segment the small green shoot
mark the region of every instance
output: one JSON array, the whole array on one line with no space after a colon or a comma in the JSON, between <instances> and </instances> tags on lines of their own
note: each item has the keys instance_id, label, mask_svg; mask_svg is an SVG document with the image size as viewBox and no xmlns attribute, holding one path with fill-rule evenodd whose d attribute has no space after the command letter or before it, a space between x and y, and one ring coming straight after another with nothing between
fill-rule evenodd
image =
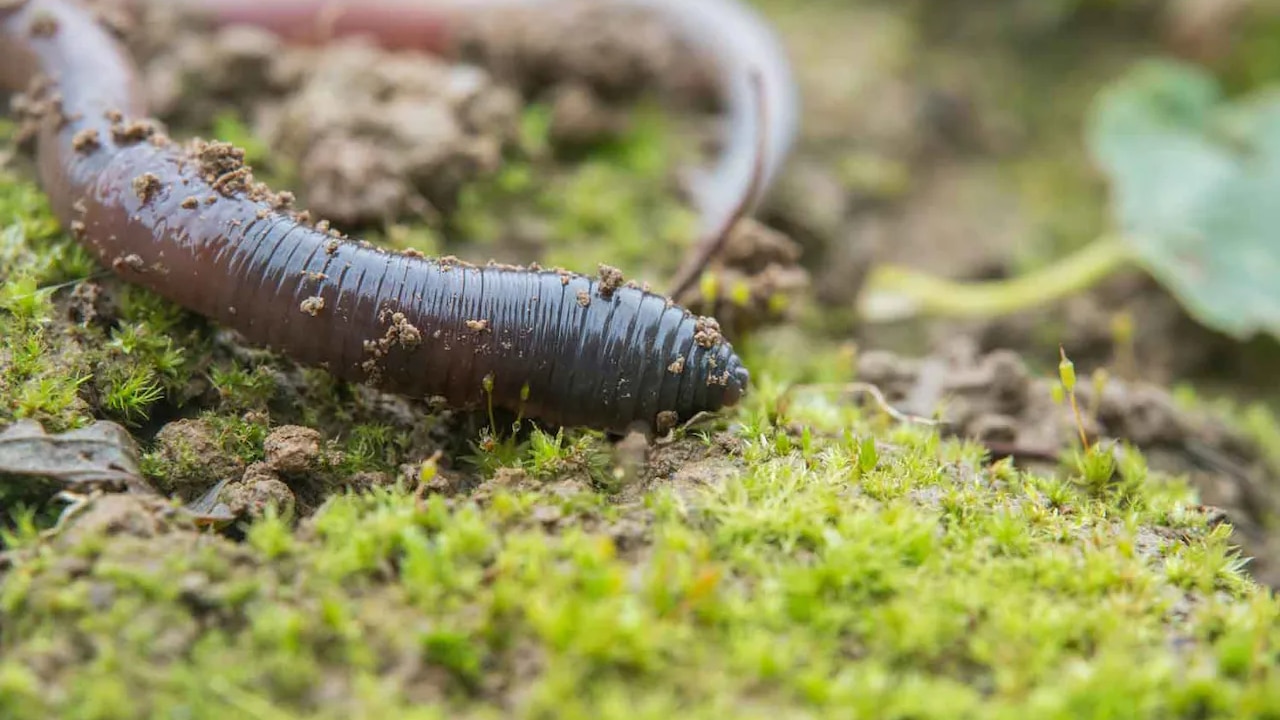
<instances>
[{"instance_id":1,"label":"small green shoot","mask_svg":"<svg viewBox=\"0 0 1280 720\"><path fill-rule=\"evenodd\" d=\"M1070 403L1083 449L1088 454L1090 447L1082 416L1080 412L1075 392L1076 384L1076 376L1073 363L1067 356L1064 348L1060 345L1060 361L1058 369L1062 389Z\"/></svg>"}]
</instances>

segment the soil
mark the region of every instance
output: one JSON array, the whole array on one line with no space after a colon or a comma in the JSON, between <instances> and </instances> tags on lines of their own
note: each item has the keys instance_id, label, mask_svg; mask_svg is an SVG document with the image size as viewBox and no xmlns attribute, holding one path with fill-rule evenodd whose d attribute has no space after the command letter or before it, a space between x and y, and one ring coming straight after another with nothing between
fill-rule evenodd
<instances>
[{"instance_id":1,"label":"soil","mask_svg":"<svg viewBox=\"0 0 1280 720\"><path fill-rule=\"evenodd\" d=\"M514 138L519 102L517 95L476 67L453 65L415 54L385 53L363 39L337 41L323 49L288 46L271 33L245 26L206 32L199 18L163 3L143 3L141 16L126 38L142 64L151 105L162 121L180 127L209 131L212 119L230 109L249 119L254 135L272 151L271 164L292 167L297 192L313 215L351 228L411 217L434 217L453 204L462 184L499 168L504 147Z\"/></svg>"}]
</instances>

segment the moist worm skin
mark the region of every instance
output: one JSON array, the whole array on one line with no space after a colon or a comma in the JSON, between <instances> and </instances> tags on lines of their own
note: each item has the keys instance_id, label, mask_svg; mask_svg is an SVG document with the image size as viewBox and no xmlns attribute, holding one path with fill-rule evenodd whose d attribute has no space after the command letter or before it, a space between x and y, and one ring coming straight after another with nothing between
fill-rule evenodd
<instances>
[{"instance_id":1,"label":"moist worm skin","mask_svg":"<svg viewBox=\"0 0 1280 720\"><path fill-rule=\"evenodd\" d=\"M206 158L131 123L146 116L136 72L122 48L84 9L66 0L30 0L0 7L0 85L16 91L40 76L49 82L36 96L53 104L39 119L37 154L41 182L59 219L105 265L122 277L241 333L249 342L283 352L301 363L325 367L339 377L415 397L443 396L453 407L476 408L487 402L549 423L625 432L638 422L657 429L738 402L749 375L712 320L695 316L661 296L634 287L563 272L465 264L386 251L316 230L278 208L278 197L237 187L234 162L215 174Z\"/></svg>"}]
</instances>

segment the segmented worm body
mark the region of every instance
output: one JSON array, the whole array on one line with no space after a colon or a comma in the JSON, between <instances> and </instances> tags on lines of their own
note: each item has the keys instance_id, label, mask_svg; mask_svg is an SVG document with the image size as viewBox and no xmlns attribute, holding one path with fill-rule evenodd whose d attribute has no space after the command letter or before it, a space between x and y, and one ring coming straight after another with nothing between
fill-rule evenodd
<instances>
[{"instance_id":1,"label":"segmented worm body","mask_svg":"<svg viewBox=\"0 0 1280 720\"><path fill-rule=\"evenodd\" d=\"M340 377L415 397L442 397L455 407L474 408L489 403L550 423L625 432L639 423L661 431L698 413L735 404L746 388L749 375L713 320L695 316L664 297L629 284L605 268L598 278L536 268L484 266L386 251L309 224L290 208L291 198L256 184L239 151L224 143L175 144L149 124L136 71L120 45L86 10L70 0L0 0L0 87L28 90L20 113L37 123L37 156L41 182L59 219L99 260L121 276L242 334L251 343L279 350L301 363L325 367Z\"/></svg>"}]
</instances>

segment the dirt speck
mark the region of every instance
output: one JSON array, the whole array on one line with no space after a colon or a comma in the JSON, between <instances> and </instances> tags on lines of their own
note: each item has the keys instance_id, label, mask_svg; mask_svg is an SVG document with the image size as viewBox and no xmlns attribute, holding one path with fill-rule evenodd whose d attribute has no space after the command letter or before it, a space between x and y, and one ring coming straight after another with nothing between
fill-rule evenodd
<instances>
[{"instance_id":1,"label":"dirt speck","mask_svg":"<svg viewBox=\"0 0 1280 720\"><path fill-rule=\"evenodd\" d=\"M697 319L695 325L694 339L695 343L704 348L711 348L721 344L724 340L718 321L716 319L704 316Z\"/></svg>"},{"instance_id":2,"label":"dirt speck","mask_svg":"<svg viewBox=\"0 0 1280 720\"><path fill-rule=\"evenodd\" d=\"M486 319L479 319L477 320L467 320L465 324L471 330L478 333L488 331L490 322Z\"/></svg>"},{"instance_id":3,"label":"dirt speck","mask_svg":"<svg viewBox=\"0 0 1280 720\"><path fill-rule=\"evenodd\" d=\"M325 306L325 302L322 296L314 296L304 299L300 304L300 311L313 317L318 316Z\"/></svg>"},{"instance_id":4,"label":"dirt speck","mask_svg":"<svg viewBox=\"0 0 1280 720\"><path fill-rule=\"evenodd\" d=\"M669 364L667 368L670 373L680 375L684 370L686 362L685 357L681 354L676 360Z\"/></svg>"},{"instance_id":5,"label":"dirt speck","mask_svg":"<svg viewBox=\"0 0 1280 720\"><path fill-rule=\"evenodd\" d=\"M103 299L102 285L94 282L86 281L77 284L71 294L68 309L69 316L76 322L87 325L95 322L101 314L100 305Z\"/></svg>"},{"instance_id":6,"label":"dirt speck","mask_svg":"<svg viewBox=\"0 0 1280 720\"><path fill-rule=\"evenodd\" d=\"M404 313L385 310L380 314L380 320L390 323L385 333L380 339L364 341L363 349L370 357L362 363L362 369L366 372L369 382L376 384L381 379L381 368L380 361L397 345L405 349L412 349L420 345L422 338L421 331L409 321Z\"/></svg>"},{"instance_id":7,"label":"dirt speck","mask_svg":"<svg viewBox=\"0 0 1280 720\"><path fill-rule=\"evenodd\" d=\"M249 178L247 169L244 163L245 155L244 150L228 142L195 139L189 147L189 154L196 160L198 171L204 180L225 194L244 189Z\"/></svg>"},{"instance_id":8,"label":"dirt speck","mask_svg":"<svg viewBox=\"0 0 1280 720\"><path fill-rule=\"evenodd\" d=\"M579 290L576 294L576 300L579 305L584 308L589 306L591 302L590 294L585 290Z\"/></svg>"},{"instance_id":9,"label":"dirt speck","mask_svg":"<svg viewBox=\"0 0 1280 720\"><path fill-rule=\"evenodd\" d=\"M149 203L158 193L163 186L158 176L150 172L144 172L133 179L132 184L132 189L135 194L144 205Z\"/></svg>"},{"instance_id":10,"label":"dirt speck","mask_svg":"<svg viewBox=\"0 0 1280 720\"><path fill-rule=\"evenodd\" d=\"M675 428L678 423L679 417L675 411L668 410L657 413L655 420L655 429L658 434L663 434Z\"/></svg>"},{"instance_id":11,"label":"dirt speck","mask_svg":"<svg viewBox=\"0 0 1280 720\"><path fill-rule=\"evenodd\" d=\"M59 26L57 19L52 14L43 10L33 13L33 18L29 29L32 37L41 38L48 38L52 37L57 33Z\"/></svg>"},{"instance_id":12,"label":"dirt speck","mask_svg":"<svg viewBox=\"0 0 1280 720\"><path fill-rule=\"evenodd\" d=\"M157 131L157 124L151 120L135 120L127 123L121 122L114 123L111 128L113 140L120 145L127 145L145 141L152 137Z\"/></svg>"},{"instance_id":13,"label":"dirt speck","mask_svg":"<svg viewBox=\"0 0 1280 720\"><path fill-rule=\"evenodd\" d=\"M625 283L625 279L622 272L618 268L604 264L599 264L598 269L599 279L598 292L602 298L608 299L612 297L613 293Z\"/></svg>"},{"instance_id":14,"label":"dirt speck","mask_svg":"<svg viewBox=\"0 0 1280 720\"><path fill-rule=\"evenodd\" d=\"M99 132L95 129L91 128L87 128L76 133L72 140L73 149L78 152L84 154L89 154L101 147L101 142Z\"/></svg>"},{"instance_id":15,"label":"dirt speck","mask_svg":"<svg viewBox=\"0 0 1280 720\"><path fill-rule=\"evenodd\" d=\"M620 135L627 130L627 116L606 104L585 84L571 82L555 90L551 102L550 141L557 147L571 150L590 146Z\"/></svg>"}]
</instances>

